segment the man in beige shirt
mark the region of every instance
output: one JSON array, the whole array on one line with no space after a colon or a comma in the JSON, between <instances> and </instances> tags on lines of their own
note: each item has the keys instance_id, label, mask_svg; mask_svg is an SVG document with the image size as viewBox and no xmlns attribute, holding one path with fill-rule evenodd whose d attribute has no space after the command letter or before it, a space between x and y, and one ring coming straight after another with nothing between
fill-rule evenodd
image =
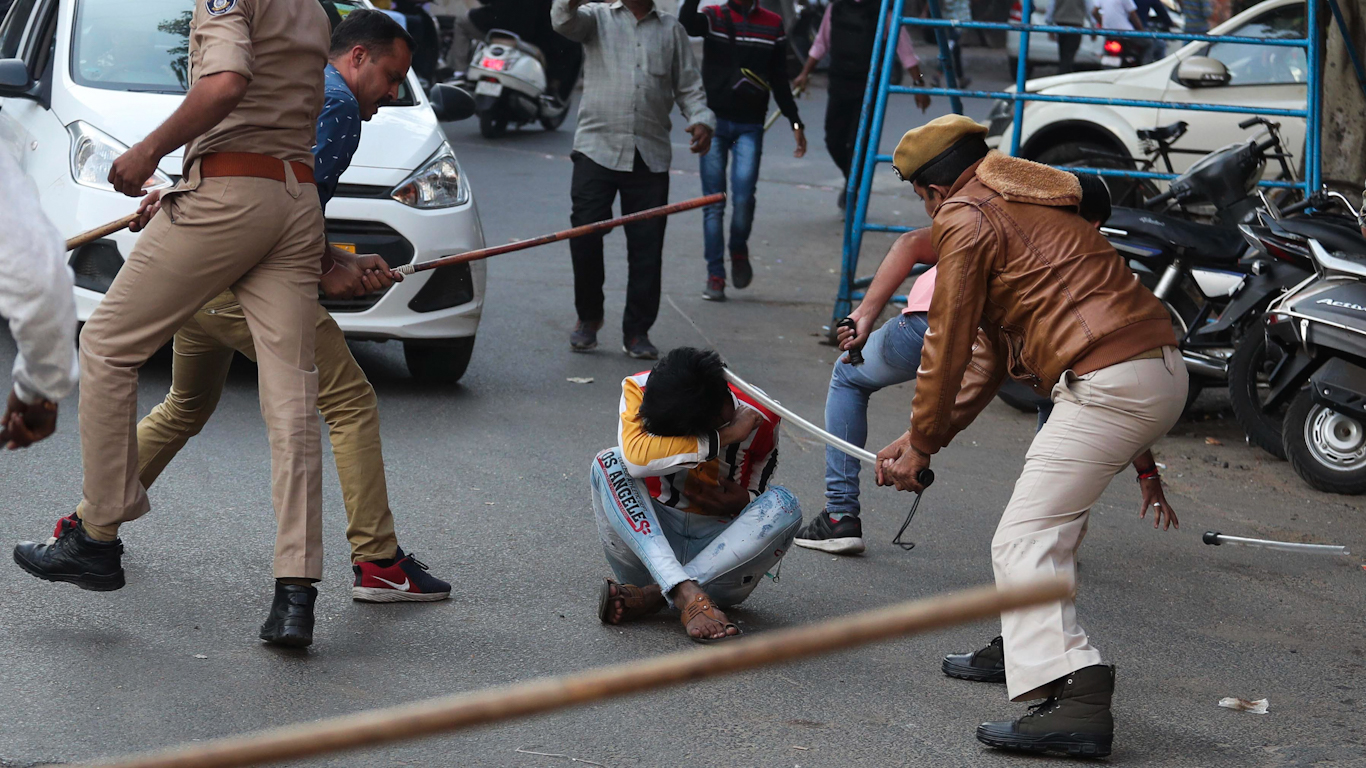
<instances>
[{"instance_id":1,"label":"man in beige shirt","mask_svg":"<svg viewBox=\"0 0 1366 768\"><path fill-rule=\"evenodd\" d=\"M314 125L322 105L330 35L329 18L318 3L292 0L197 0L189 32L190 90L174 115L115 161L108 178L117 190L136 198L164 155L186 144L182 182L155 200L147 196L140 208L146 229L82 333L80 424L85 483L76 525L60 526L52 544L22 543L15 548L15 562L36 577L106 592L124 586L118 526L146 514L150 505L139 478L136 432L138 369L207 301L230 287L239 300L257 346L261 405L272 453L273 500L277 519L275 602L260 635L267 642L300 647L312 642L314 583L321 577L321 458L314 345L320 260L325 248L323 217L313 176Z\"/></svg>"}]
</instances>

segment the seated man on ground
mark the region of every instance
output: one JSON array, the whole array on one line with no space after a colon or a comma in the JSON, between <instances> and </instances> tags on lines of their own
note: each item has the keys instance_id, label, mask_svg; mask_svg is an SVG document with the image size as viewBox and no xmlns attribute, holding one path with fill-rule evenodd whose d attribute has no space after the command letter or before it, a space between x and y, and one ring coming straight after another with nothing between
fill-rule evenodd
<instances>
[{"instance_id":1,"label":"seated man on ground","mask_svg":"<svg viewBox=\"0 0 1366 768\"><path fill-rule=\"evenodd\" d=\"M590 470L594 509L606 557L616 577L602 584L598 614L603 623L616 624L660 611L668 604L679 608L689 638L700 644L727 639L741 632L718 607L738 606L785 554L802 521L798 501L787 489L769 484L777 464L778 417L727 383L720 357L714 351L680 348L672 350L651 370L625 378L620 407L619 446L599 452Z\"/></svg>"},{"instance_id":2,"label":"seated man on ground","mask_svg":"<svg viewBox=\"0 0 1366 768\"><path fill-rule=\"evenodd\" d=\"M879 267L860 305L849 314L856 324L856 329L839 328L839 343L841 350L861 350L865 362L855 366L843 354L834 366L827 396L825 426L829 432L862 448L867 440L867 413L870 394L887 387L914 380L920 363L938 260L931 242L931 229L926 227L900 235ZM833 448L826 448L826 508L800 532L793 543L801 547L839 554L858 554L865 550L860 518L859 460ZM1101 177L1089 174L1077 174L1083 194L1077 213L1098 229L1112 214L1108 188ZM872 327L899 286L908 278L916 264L931 264L931 269L915 280L907 297L907 309L874 331ZM1142 481L1145 509L1156 501L1166 505L1158 479L1152 478ZM1041 430L1053 406L1047 399L1041 408L1038 426ZM1151 467L1153 463L1150 453L1140 456L1135 466ZM1004 680L1003 666L995 674Z\"/></svg>"}]
</instances>

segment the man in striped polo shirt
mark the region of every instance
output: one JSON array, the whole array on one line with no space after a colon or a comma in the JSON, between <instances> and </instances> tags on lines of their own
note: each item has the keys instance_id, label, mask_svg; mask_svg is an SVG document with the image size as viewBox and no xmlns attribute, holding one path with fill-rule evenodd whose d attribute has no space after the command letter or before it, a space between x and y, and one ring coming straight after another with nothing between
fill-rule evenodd
<instances>
[{"instance_id":1,"label":"man in striped polo shirt","mask_svg":"<svg viewBox=\"0 0 1366 768\"><path fill-rule=\"evenodd\" d=\"M796 141L795 157L803 157L807 148L804 130L786 73L786 39L780 15L758 7L758 0L731 0L699 10L699 0L686 0L680 9L679 20L689 35L704 37L702 75L708 105L718 120L710 150L699 158L704 195L725 192L728 160L730 165L732 214L730 234L731 274L735 288L745 289L753 279L748 247L755 207L755 198L770 92L791 127ZM703 297L708 300L724 302L726 285L724 215L724 202L704 208L705 253L708 275Z\"/></svg>"},{"instance_id":2,"label":"man in striped polo shirt","mask_svg":"<svg viewBox=\"0 0 1366 768\"><path fill-rule=\"evenodd\" d=\"M654 613L671 604L679 609L689 638L702 643L728 639L740 631L718 608L740 604L786 553L801 523L800 507L790 491L769 484L777 464L778 417L727 384L720 357L714 352L682 347L669 352L653 369L625 378L620 406L619 444L596 455L590 473L594 509L607 560L618 580L607 579L600 591L599 618L611 625Z\"/></svg>"}]
</instances>

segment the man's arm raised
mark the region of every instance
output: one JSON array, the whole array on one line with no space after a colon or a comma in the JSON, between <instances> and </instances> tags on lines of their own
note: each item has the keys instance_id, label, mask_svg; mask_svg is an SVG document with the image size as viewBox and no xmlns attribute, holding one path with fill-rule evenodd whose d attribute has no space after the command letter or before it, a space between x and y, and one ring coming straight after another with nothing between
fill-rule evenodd
<instances>
[{"instance_id":1,"label":"man's arm raised","mask_svg":"<svg viewBox=\"0 0 1366 768\"><path fill-rule=\"evenodd\" d=\"M849 314L856 324L855 330L844 327L838 329L838 348L845 351L862 348L873 329L873 325L898 288L909 276L913 268L920 263L934 265L939 260L931 241L931 229L921 228L901 235L893 244L887 255L879 266L861 304Z\"/></svg>"}]
</instances>

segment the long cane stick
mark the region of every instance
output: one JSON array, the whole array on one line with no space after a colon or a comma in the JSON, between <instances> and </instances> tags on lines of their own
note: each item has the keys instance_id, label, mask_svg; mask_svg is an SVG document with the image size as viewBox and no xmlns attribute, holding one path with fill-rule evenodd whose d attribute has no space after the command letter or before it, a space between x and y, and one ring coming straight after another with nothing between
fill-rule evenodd
<instances>
[{"instance_id":1,"label":"long cane stick","mask_svg":"<svg viewBox=\"0 0 1366 768\"><path fill-rule=\"evenodd\" d=\"M400 266L393 271L406 275L450 265L468 262L591 234L604 233L619 226L658 217L665 216L722 202L727 198L724 192L691 199L677 203L648 209L629 215L593 223L513 243L470 251L460 254L425 262Z\"/></svg>"},{"instance_id":2,"label":"long cane stick","mask_svg":"<svg viewBox=\"0 0 1366 768\"><path fill-rule=\"evenodd\" d=\"M66 241L65 248L69 251L126 228L139 217L139 213L133 213L72 237Z\"/></svg>"},{"instance_id":3,"label":"long cane stick","mask_svg":"<svg viewBox=\"0 0 1366 768\"><path fill-rule=\"evenodd\" d=\"M982 587L855 614L797 628L775 631L711 647L507 686L209 741L97 764L112 768L233 768L310 757L400 741L523 717L614 697L671 686L982 619L1016 609L1062 599L1071 593L1071 585L1063 579L1052 579L1001 589Z\"/></svg>"}]
</instances>

